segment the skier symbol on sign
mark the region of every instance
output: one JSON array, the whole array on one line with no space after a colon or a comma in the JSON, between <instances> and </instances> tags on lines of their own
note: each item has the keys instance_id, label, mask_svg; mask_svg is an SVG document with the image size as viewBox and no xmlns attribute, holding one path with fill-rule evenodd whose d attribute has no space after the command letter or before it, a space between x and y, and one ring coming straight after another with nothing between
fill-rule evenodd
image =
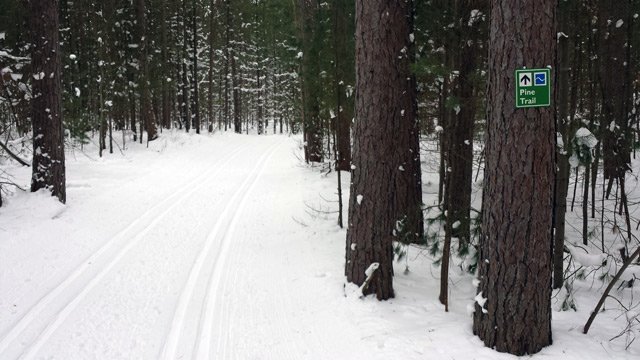
<instances>
[{"instance_id":1,"label":"skier symbol on sign","mask_svg":"<svg viewBox=\"0 0 640 360\"><path fill-rule=\"evenodd\" d=\"M523 73L519 73L519 86L524 87L531 86L532 84L531 79L532 81L532 74L529 72L525 72Z\"/></svg>"}]
</instances>

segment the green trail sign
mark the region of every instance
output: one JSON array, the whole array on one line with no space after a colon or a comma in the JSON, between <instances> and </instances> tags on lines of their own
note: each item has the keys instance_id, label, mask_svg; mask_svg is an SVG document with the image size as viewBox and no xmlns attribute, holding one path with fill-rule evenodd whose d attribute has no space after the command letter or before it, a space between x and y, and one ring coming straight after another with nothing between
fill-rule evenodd
<instances>
[{"instance_id":1,"label":"green trail sign","mask_svg":"<svg viewBox=\"0 0 640 360\"><path fill-rule=\"evenodd\" d=\"M540 68L538 69L518 69L515 74L516 86L516 108L541 107L548 107L551 105L550 96L550 70L546 68Z\"/></svg>"}]
</instances>

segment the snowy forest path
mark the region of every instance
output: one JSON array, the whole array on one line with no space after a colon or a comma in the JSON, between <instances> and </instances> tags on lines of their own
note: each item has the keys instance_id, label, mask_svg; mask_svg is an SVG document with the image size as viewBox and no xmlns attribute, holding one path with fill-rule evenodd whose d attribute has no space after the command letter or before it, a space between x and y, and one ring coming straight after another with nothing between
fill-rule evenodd
<instances>
[{"instance_id":1,"label":"snowy forest path","mask_svg":"<svg viewBox=\"0 0 640 360\"><path fill-rule=\"evenodd\" d=\"M182 247L174 242L188 243L191 236L202 239L208 236L213 240L220 240L215 236L223 228L228 231L229 225L223 223L234 217L238 200L256 180L259 168L264 168L265 155L272 152L282 141L282 136L272 140L241 142L219 154L208 169L183 184L177 191L147 209L78 265L65 279L42 296L0 339L0 354L7 354L8 358L33 359L45 348L55 345L68 328L87 323L86 319L97 318L96 306L111 314L103 314L102 318L114 317L115 322L123 314L138 307L140 315L147 313L150 306L143 301L133 304L125 299L127 293L132 294L140 293L143 298L148 295L144 287L157 285L158 281L172 281L164 288L175 293L180 292L174 288L183 284L181 270L190 268L191 257L182 257L182 265L173 267L172 278L162 274L162 260L169 260L173 252ZM193 241L189 249L193 256L200 252L202 241ZM126 334L131 331L125 331L111 341L124 341L131 340ZM154 309L158 316L171 313L158 304ZM139 271L145 273L152 281L140 283ZM158 254L150 248L161 248L165 252L162 257L153 256ZM159 266L144 266L147 261L155 261ZM95 330L106 324L94 323L90 326ZM122 304L132 309L117 309ZM215 222L217 213L223 215ZM216 223L212 231L210 225ZM117 283L124 286L113 286Z\"/></svg>"},{"instance_id":2,"label":"snowy forest path","mask_svg":"<svg viewBox=\"0 0 640 360\"><path fill-rule=\"evenodd\" d=\"M361 324L351 321L351 312L336 305L345 301L341 266L330 265L337 258L330 248L343 248L343 236L334 219L319 220L307 204L319 200L319 191L330 197L336 187L317 171L307 169L300 159L300 138L281 136L247 136L226 134L210 137L174 138L170 147L156 142L156 153L143 149L131 159L108 159L104 162L71 162L69 203L35 231L15 226L13 247L24 241L33 245L0 260L13 270L0 277L5 285L12 281L9 294L0 294L0 359L276 359L375 358L374 353L362 340ZM52 238L40 240L38 235L52 226ZM116 169L118 175L105 179L102 173ZM27 267L28 262L45 265Z\"/></svg>"},{"instance_id":3,"label":"snowy forest path","mask_svg":"<svg viewBox=\"0 0 640 360\"><path fill-rule=\"evenodd\" d=\"M68 277L40 299L0 341L0 353L4 352L33 322L42 320L40 316L43 310L56 306L54 302L67 303L56 316L45 327L32 344L28 346L22 358L31 358L75 308L84 298L150 230L155 225L165 216L169 214L184 200L198 189L197 184L204 185L203 180L216 176L234 157L230 157L219 161L200 176L186 184L178 191L158 203L142 214L119 232L77 267ZM174 201L173 205L166 206ZM73 296L74 291L78 294Z\"/></svg>"}]
</instances>

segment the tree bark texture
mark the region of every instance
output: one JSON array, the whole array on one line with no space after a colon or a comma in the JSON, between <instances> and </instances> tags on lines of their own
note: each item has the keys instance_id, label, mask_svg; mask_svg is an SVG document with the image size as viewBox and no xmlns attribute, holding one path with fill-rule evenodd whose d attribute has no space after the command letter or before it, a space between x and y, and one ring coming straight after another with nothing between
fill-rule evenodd
<instances>
[{"instance_id":1,"label":"tree bark texture","mask_svg":"<svg viewBox=\"0 0 640 360\"><path fill-rule=\"evenodd\" d=\"M603 119L602 123L603 149L603 162L604 178L608 180L622 178L629 168L631 144L629 130L629 123L627 114L626 83L627 68L625 64L627 60L626 53L627 30L628 22L629 1L616 1L598 0L596 4L599 14L598 18L599 24L599 60L607 65L599 67L599 79L602 101Z\"/></svg>"},{"instance_id":2,"label":"tree bark texture","mask_svg":"<svg viewBox=\"0 0 640 360\"><path fill-rule=\"evenodd\" d=\"M485 176L483 194L483 236L480 243L478 275L480 281L474 316L473 330L484 342L487 347L517 355L533 354L551 343L551 274L552 224L555 165L555 131L553 107L515 109L515 69L520 68L546 67L554 64L556 41L555 23L557 3L553 0L516 0L512 1L492 0L490 15L489 71Z\"/></svg>"},{"instance_id":3,"label":"tree bark texture","mask_svg":"<svg viewBox=\"0 0 640 360\"><path fill-rule=\"evenodd\" d=\"M303 124L303 131L305 142L305 160L308 162L320 162L323 160L322 146L322 120L320 116L319 92L322 91L320 84L320 72L319 61L316 59L318 51L315 47L319 46L317 36L325 36L317 31L316 13L319 7L317 0L298 0L298 8L300 20L300 32L301 36L303 53L302 60L302 76L301 80L302 96Z\"/></svg>"},{"instance_id":4,"label":"tree bark texture","mask_svg":"<svg viewBox=\"0 0 640 360\"><path fill-rule=\"evenodd\" d=\"M334 0L332 6L334 25L335 62L336 72L335 86L337 94L336 129L336 170L350 171L351 161L351 124L353 117L353 96L347 97L347 85L353 84L354 77L353 68L353 51L349 44L351 32L349 24L352 20L350 13L354 9L347 6L354 4L350 1L340 0Z\"/></svg>"},{"instance_id":5,"label":"tree bark texture","mask_svg":"<svg viewBox=\"0 0 640 360\"><path fill-rule=\"evenodd\" d=\"M58 0L30 0L28 3L31 32L32 84L31 117L33 129L33 153L31 191L34 192L47 187L62 203L66 202L65 158L64 149L64 135L63 130L60 55L58 24Z\"/></svg>"},{"instance_id":6,"label":"tree bark texture","mask_svg":"<svg viewBox=\"0 0 640 360\"><path fill-rule=\"evenodd\" d=\"M557 148L557 155L558 168L555 188L556 194L554 212L555 220L554 254L553 288L558 289L562 287L563 283L564 261L564 248L566 217L567 201L570 173L570 166L568 160L571 154L571 143L569 134L570 122L568 115L569 91L569 39L565 34L569 32L567 28L568 20L565 15L569 11L559 11L559 27L562 32L557 39L557 54L555 87L557 96L557 122L558 132L562 138L564 145Z\"/></svg>"},{"instance_id":7,"label":"tree bark texture","mask_svg":"<svg viewBox=\"0 0 640 360\"><path fill-rule=\"evenodd\" d=\"M473 141L474 123L477 106L477 100L474 96L476 86L474 78L484 52L478 45L480 38L482 20L477 18L471 18L472 10L479 9L484 12L487 8L487 0L464 0L455 2L455 17L457 25L457 34L450 49L453 54L454 68L458 73L451 84L451 94L457 102L457 106L450 110L445 133L446 139L446 163L445 208L447 212L447 226L452 237L458 238L460 242L466 245L470 239L471 188L473 168ZM458 226L453 229L452 224L459 222Z\"/></svg>"},{"instance_id":8,"label":"tree bark texture","mask_svg":"<svg viewBox=\"0 0 640 360\"><path fill-rule=\"evenodd\" d=\"M356 84L354 146L351 192L349 211L349 225L346 242L346 274L348 282L362 285L366 279L365 271L374 262L380 263L373 280L365 290L364 294L375 294L379 300L385 300L393 297L393 243L397 221L414 210L419 210L409 204L409 194L416 194L421 197L420 185L417 122L415 100L415 82L410 73L410 65L413 59L410 54L409 37L411 29L411 2L356 0Z\"/></svg>"},{"instance_id":9,"label":"tree bark texture","mask_svg":"<svg viewBox=\"0 0 640 360\"><path fill-rule=\"evenodd\" d=\"M477 45L480 39L482 19L477 16L472 18L472 9L480 9L484 14L488 4L487 0L462 0L454 2L454 18L457 26L450 42L446 44L448 53L452 54L453 68L457 73L451 84L451 95L457 104L449 110L448 121L444 122L446 140L442 143L447 147L443 150L446 171L440 170L445 177L444 196L444 210L446 210L445 238L441 266L441 282L439 299L448 312L448 275L452 238L457 238L460 248L467 248L471 237L470 225L471 191L473 168L473 141L474 123L477 106L477 100L474 95L476 88L474 77L484 51ZM443 98L442 105L446 103Z\"/></svg>"},{"instance_id":10,"label":"tree bark texture","mask_svg":"<svg viewBox=\"0 0 640 360\"><path fill-rule=\"evenodd\" d=\"M397 15L405 18L404 23L397 19L392 19L398 23L392 26L390 18L388 27L398 26L388 37L387 49L399 49L393 67L395 71L389 74L389 85L383 85L382 90L387 86L395 86L387 89L388 94L383 96L382 100L391 99L391 103L386 105L395 104L395 108L389 107L389 113L396 122L391 137L395 141L394 148L398 161L397 170L394 174L396 187L394 197L396 213L394 219L405 221L401 231L403 239L396 237L396 240L402 240L409 243L421 243L424 232L424 221L422 209L422 191L417 98L417 85L415 76L411 68L415 61L415 55L414 42L410 39L413 32L413 1L405 1L404 5L400 6L404 15ZM393 7L393 1L383 7Z\"/></svg>"}]
</instances>

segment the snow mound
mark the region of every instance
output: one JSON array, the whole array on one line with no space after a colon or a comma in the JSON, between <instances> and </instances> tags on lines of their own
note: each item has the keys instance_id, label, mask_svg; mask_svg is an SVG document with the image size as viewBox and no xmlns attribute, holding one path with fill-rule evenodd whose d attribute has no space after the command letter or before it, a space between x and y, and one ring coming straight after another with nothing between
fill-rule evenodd
<instances>
[{"instance_id":1,"label":"snow mound","mask_svg":"<svg viewBox=\"0 0 640 360\"><path fill-rule=\"evenodd\" d=\"M23 217L39 220L53 219L60 215L66 208L65 204L60 203L56 197L53 197L49 191L44 188L34 193L24 192L19 192L14 196L9 197L5 199L5 203L0 209L0 217L8 216L12 218L19 218Z\"/></svg>"},{"instance_id":2,"label":"snow mound","mask_svg":"<svg viewBox=\"0 0 640 360\"><path fill-rule=\"evenodd\" d=\"M602 253L591 254L586 249L578 248L568 244L567 247L576 262L585 267L600 266L607 258L606 254Z\"/></svg>"}]
</instances>

